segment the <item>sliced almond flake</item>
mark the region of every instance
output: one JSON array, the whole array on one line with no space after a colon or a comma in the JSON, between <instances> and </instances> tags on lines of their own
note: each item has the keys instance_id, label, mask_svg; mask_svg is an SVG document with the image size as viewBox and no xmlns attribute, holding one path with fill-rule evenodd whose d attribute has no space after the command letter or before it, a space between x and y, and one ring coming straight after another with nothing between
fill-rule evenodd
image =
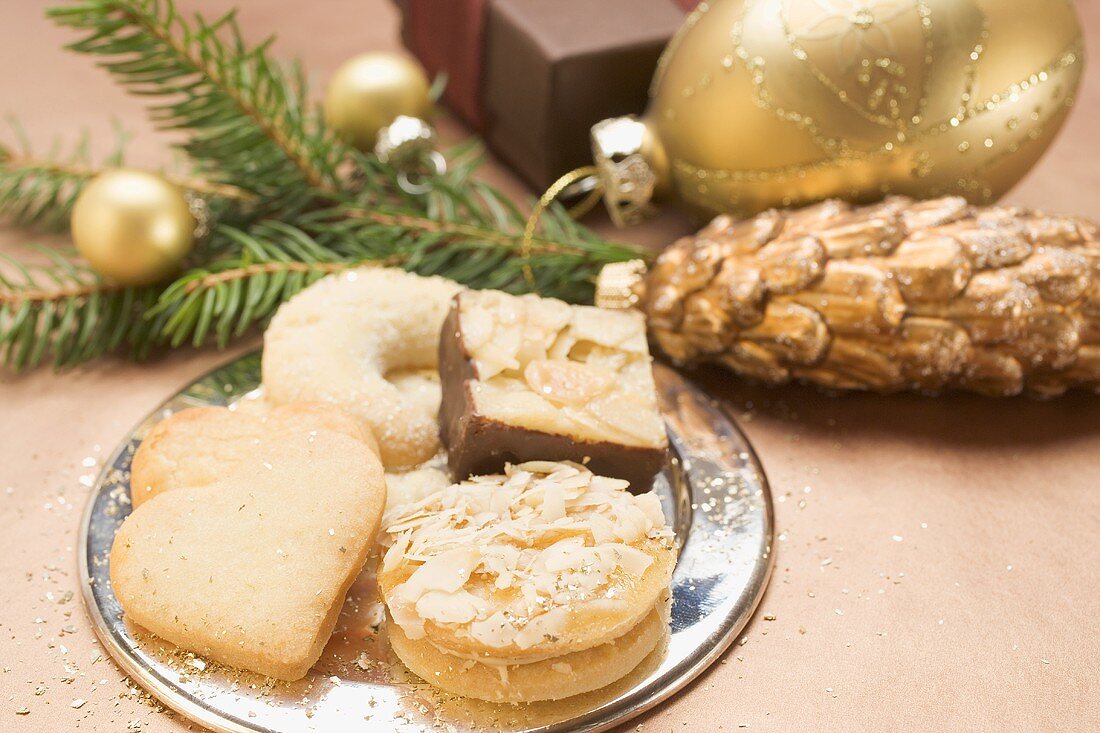
<instances>
[{"instance_id":1,"label":"sliced almond flake","mask_svg":"<svg viewBox=\"0 0 1100 733\"><path fill-rule=\"evenodd\" d=\"M504 475L475 478L451 486L426 501L404 507L392 516L391 529L401 528L383 560L383 570L391 570L404 562L417 564L408 580L391 590L387 598L395 622L412 638L422 638L424 619L453 627L488 646L533 645L550 635L576 602L622 603L600 589L622 574L640 578L654 558L631 544L668 530L655 497L640 498L625 492L626 482L594 476L586 467L568 463L532 462L506 468ZM511 594L503 606L478 595L494 589ZM504 493L510 501L506 506L498 498Z\"/></svg>"}]
</instances>

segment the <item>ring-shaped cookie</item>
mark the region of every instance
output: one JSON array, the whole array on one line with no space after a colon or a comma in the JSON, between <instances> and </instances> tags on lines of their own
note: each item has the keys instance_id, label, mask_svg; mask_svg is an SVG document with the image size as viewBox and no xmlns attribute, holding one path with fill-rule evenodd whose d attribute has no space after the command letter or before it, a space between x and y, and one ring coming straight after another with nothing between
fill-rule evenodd
<instances>
[{"instance_id":1,"label":"ring-shaped cookie","mask_svg":"<svg viewBox=\"0 0 1100 733\"><path fill-rule=\"evenodd\" d=\"M279 309L265 334L262 371L266 399L276 404L306 401L322 401L336 404L367 426L378 442L383 463L389 470L409 468L428 460L439 451L437 416L440 398L438 384L431 378L417 375L418 370L437 370L439 333L453 297L462 286L440 277L421 277L392 268L361 268L325 278L302 291Z\"/></svg>"}]
</instances>

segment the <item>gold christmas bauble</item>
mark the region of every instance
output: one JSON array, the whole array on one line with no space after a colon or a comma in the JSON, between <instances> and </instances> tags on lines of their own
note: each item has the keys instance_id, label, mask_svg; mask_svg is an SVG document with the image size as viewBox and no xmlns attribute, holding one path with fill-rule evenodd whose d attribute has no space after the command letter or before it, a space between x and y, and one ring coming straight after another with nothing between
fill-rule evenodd
<instances>
[{"instance_id":1,"label":"gold christmas bauble","mask_svg":"<svg viewBox=\"0 0 1100 733\"><path fill-rule=\"evenodd\" d=\"M328 85L324 100L324 110L327 123L344 139L359 150L370 151L376 144L379 131L399 116L405 116L426 119L431 115L433 105L430 93L430 84L422 68L412 60L399 55L387 53L367 53L351 58L339 68Z\"/></svg>"},{"instance_id":2,"label":"gold christmas bauble","mask_svg":"<svg viewBox=\"0 0 1100 733\"><path fill-rule=\"evenodd\" d=\"M134 169L113 169L101 173L86 185L74 204L71 220L71 232L76 248L96 272L116 282L127 285L144 285L154 283L173 273L181 264L194 245L196 223L183 190L159 175Z\"/></svg>"},{"instance_id":3,"label":"gold christmas bauble","mask_svg":"<svg viewBox=\"0 0 1100 733\"><path fill-rule=\"evenodd\" d=\"M631 136L653 175L652 189L705 213L728 212L747 215L775 206L793 206L833 197L865 202L893 193L925 198L956 193L975 203L990 203L1011 188L1039 159L1064 121L1078 88L1084 62L1081 29L1071 0L717 0L701 3L671 42L658 66L649 108Z\"/></svg>"}]
</instances>

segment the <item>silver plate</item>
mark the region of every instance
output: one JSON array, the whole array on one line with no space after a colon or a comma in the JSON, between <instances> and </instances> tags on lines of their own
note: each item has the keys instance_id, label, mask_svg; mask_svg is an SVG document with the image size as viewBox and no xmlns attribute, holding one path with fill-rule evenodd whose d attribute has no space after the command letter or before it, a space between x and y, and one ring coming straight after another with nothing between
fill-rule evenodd
<instances>
[{"instance_id":1,"label":"silver plate","mask_svg":"<svg viewBox=\"0 0 1100 733\"><path fill-rule=\"evenodd\" d=\"M166 705L212 730L232 733L348 730L379 731L598 731L619 724L676 693L720 656L747 622L767 585L772 563L772 505L766 479L745 437L721 408L672 369L656 367L658 390L672 445L671 464L655 485L682 545L674 576L671 632L667 641L626 678L604 689L562 701L521 706L492 705L440 693L405 670L389 651L383 626L377 630L377 595L369 571L351 589L334 634L321 659L303 681L284 683L210 663L182 651L127 623L109 583L109 551L117 528L130 511L129 470L133 452L152 425L187 407L230 404L259 385L259 354L250 354L208 374L177 394L141 423L116 450L99 477L83 518L80 561L84 598L100 640L125 671Z\"/></svg>"}]
</instances>

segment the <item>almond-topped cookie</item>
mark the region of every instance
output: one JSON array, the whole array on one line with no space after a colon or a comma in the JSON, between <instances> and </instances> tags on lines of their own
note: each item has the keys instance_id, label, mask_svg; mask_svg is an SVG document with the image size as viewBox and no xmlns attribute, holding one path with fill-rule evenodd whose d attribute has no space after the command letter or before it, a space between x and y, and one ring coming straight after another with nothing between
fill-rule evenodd
<instances>
[{"instance_id":1,"label":"almond-topped cookie","mask_svg":"<svg viewBox=\"0 0 1100 733\"><path fill-rule=\"evenodd\" d=\"M392 511L384 521L386 550L379 573L379 584L393 620L407 641L423 640L450 658L502 668L539 662L612 642L635 629L666 596L676 557L674 537L666 523L658 497L652 493L632 495L625 480L597 476L580 464L537 461L508 466L504 474L474 477Z\"/></svg>"},{"instance_id":2,"label":"almond-topped cookie","mask_svg":"<svg viewBox=\"0 0 1100 733\"><path fill-rule=\"evenodd\" d=\"M633 628L622 636L597 646L531 663L511 665L486 658L476 662L444 653L425 639L409 640L400 627L391 628L388 638L397 655L410 670L447 692L497 703L522 703L561 699L605 687L627 676L669 636L667 604L659 604Z\"/></svg>"}]
</instances>

